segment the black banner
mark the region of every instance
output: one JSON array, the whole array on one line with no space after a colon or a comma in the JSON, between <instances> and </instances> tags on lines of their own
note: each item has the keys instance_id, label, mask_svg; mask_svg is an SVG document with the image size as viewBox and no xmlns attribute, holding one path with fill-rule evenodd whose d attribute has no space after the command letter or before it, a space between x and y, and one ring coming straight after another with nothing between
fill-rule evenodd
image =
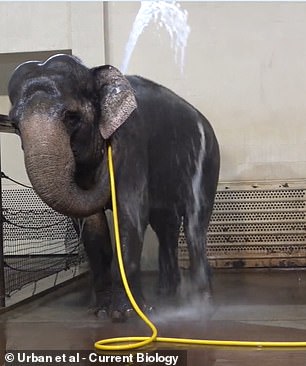
<instances>
[{"instance_id":1,"label":"black banner","mask_svg":"<svg viewBox=\"0 0 306 366\"><path fill-rule=\"evenodd\" d=\"M158 350L145 352L138 352L134 351L129 353L125 352L111 353L103 353L92 351L72 351L54 350L50 351L34 350L7 351L5 355L5 366L46 366L50 365L55 366L85 366L96 365L119 366L139 365L152 366L187 366L187 351Z\"/></svg>"}]
</instances>

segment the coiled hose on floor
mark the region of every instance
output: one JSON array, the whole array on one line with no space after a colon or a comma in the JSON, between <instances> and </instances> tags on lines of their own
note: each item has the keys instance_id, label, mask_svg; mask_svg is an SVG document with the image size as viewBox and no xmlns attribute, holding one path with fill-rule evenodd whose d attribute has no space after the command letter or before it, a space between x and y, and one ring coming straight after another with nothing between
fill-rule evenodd
<instances>
[{"instance_id":1,"label":"coiled hose on floor","mask_svg":"<svg viewBox=\"0 0 306 366\"><path fill-rule=\"evenodd\" d=\"M155 326L139 307L132 294L126 277L122 255L118 219L118 218L114 171L111 146L109 143L108 148L108 160L110 180L113 212L114 229L116 248L121 276L126 293L135 311L138 315L147 325L152 331L152 336L122 337L105 339L95 342L94 345L96 349L106 351L118 351L138 349L148 345L154 342L158 342L176 344L194 345L217 346L255 347L264 347L268 348L279 347L306 347L306 341L292 342L255 341L215 340L188 339L182 338L174 338L158 337L158 332Z\"/></svg>"}]
</instances>

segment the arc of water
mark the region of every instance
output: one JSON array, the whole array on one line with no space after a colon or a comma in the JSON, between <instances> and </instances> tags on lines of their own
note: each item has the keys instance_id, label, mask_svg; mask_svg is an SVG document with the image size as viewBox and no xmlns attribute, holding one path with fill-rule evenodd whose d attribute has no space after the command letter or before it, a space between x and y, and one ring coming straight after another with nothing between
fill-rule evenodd
<instances>
[{"instance_id":1,"label":"arc of water","mask_svg":"<svg viewBox=\"0 0 306 366\"><path fill-rule=\"evenodd\" d=\"M164 27L170 36L171 46L174 50L175 58L175 62L179 63L181 72L183 72L185 50L190 32L190 28L187 21L188 15L187 10L182 10L179 4L174 0L168 1L142 1L140 8L136 17L125 49L125 53L121 69L123 73L127 72L129 62L138 40L144 29L149 25L152 20L160 27Z\"/></svg>"}]
</instances>

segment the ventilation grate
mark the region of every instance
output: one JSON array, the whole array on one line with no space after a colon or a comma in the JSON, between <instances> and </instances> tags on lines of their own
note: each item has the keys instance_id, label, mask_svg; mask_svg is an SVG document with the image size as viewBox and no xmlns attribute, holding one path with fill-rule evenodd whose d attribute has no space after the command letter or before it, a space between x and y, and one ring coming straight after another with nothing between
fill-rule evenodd
<instances>
[{"instance_id":1,"label":"ventilation grate","mask_svg":"<svg viewBox=\"0 0 306 366\"><path fill-rule=\"evenodd\" d=\"M302 181L288 184L254 185L231 184L224 187L220 185L216 198L208 234L207 253L212 266L221 268L246 267L293 267L306 266L306 187L306 182ZM189 268L189 257L185 237L181 226L179 241L179 263L181 268Z\"/></svg>"}]
</instances>

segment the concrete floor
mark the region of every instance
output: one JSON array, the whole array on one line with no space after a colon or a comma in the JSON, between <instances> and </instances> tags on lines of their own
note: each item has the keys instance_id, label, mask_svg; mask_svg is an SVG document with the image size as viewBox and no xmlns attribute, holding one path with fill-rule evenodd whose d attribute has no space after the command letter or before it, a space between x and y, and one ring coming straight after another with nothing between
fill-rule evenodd
<instances>
[{"instance_id":1,"label":"concrete floor","mask_svg":"<svg viewBox=\"0 0 306 366\"><path fill-rule=\"evenodd\" d=\"M306 341L306 271L299 270L295 271L216 272L213 281L214 292L213 300L194 298L184 291L181 296L165 303L153 292L155 276L147 275L144 281L149 302L158 308L152 318L158 327L160 336L212 339L275 341ZM89 294L88 278L84 277L55 291L17 308L0 315L0 365L3 358L4 350L23 349L34 350L92 350L94 342L100 339L116 336L139 335L149 335L146 326L138 319L130 319L125 324L114 324L107 320L98 319L88 311ZM187 352L188 365L219 366L247 366L251 365L278 366L306 366L306 349L279 349L204 347L183 347ZM152 349L176 349L176 347L157 344Z\"/></svg>"}]
</instances>

